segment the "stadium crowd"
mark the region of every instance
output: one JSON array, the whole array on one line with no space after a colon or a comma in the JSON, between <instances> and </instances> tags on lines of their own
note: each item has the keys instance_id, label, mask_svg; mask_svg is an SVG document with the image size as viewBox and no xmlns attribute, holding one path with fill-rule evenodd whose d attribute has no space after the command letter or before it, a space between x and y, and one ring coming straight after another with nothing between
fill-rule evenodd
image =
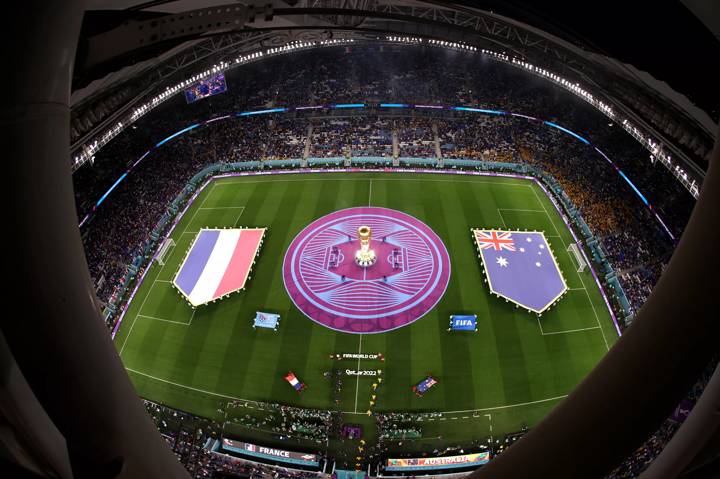
<instances>
[{"instance_id":1,"label":"stadium crowd","mask_svg":"<svg viewBox=\"0 0 720 479\"><path fill-rule=\"evenodd\" d=\"M128 262L142 249L149 233L169 203L181 190L188 179L204 165L219 162L236 162L311 157L386 156L442 158L461 158L532 163L556 177L603 245L609 260L616 268L634 308L639 308L674 246L616 171L593 148L541 123L517 117L454 112L427 118L409 110L390 118L358 111L318 113L235 117L234 112L264 108L356 102L394 101L417 104L475 106L519 113L559 123L583 135L605 152L637 184L676 237L681 233L695 201L660 164L651 164L648 152L604 116L570 94L514 68L468 56L421 48L385 46L382 51L369 46L302 52L244 66L241 75L227 71L228 92L186 105L180 95L142 118L99 152L93 166L82 167L74 176L79 220L92 211L105 191L153 145L190 124L228 115L152 150L137 168L99 206L83 230L88 263L101 300L109 300L125 273Z\"/></svg>"},{"instance_id":2,"label":"stadium crowd","mask_svg":"<svg viewBox=\"0 0 720 479\"><path fill-rule=\"evenodd\" d=\"M333 413L326 410L317 410L297 408L273 403L256 403L250 407L243 402L230 402L227 407L229 421L236 424L261 431L269 431L288 438L305 439L317 444L325 444L328 439L330 429L333 424Z\"/></svg>"}]
</instances>

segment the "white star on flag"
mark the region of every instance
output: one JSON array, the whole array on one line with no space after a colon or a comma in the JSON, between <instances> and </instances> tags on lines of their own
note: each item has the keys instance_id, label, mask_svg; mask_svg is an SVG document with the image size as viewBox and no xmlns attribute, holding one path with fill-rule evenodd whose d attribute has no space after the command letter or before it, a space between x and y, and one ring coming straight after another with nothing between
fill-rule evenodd
<instances>
[{"instance_id":1,"label":"white star on flag","mask_svg":"<svg viewBox=\"0 0 720 479\"><path fill-rule=\"evenodd\" d=\"M532 238L529 237L527 238L526 239L527 242L532 242Z\"/></svg>"},{"instance_id":2,"label":"white star on flag","mask_svg":"<svg viewBox=\"0 0 720 479\"><path fill-rule=\"evenodd\" d=\"M538 268L539 266L540 268L541 264L540 262L536 262L535 264Z\"/></svg>"},{"instance_id":3,"label":"white star on flag","mask_svg":"<svg viewBox=\"0 0 720 479\"><path fill-rule=\"evenodd\" d=\"M501 267L507 267L508 263L507 259L503 257L498 257L496 261Z\"/></svg>"},{"instance_id":4,"label":"white star on flag","mask_svg":"<svg viewBox=\"0 0 720 479\"><path fill-rule=\"evenodd\" d=\"M545 247L545 246L541 244L540 246L539 244L539 248L541 249L544 249Z\"/></svg>"},{"instance_id":5,"label":"white star on flag","mask_svg":"<svg viewBox=\"0 0 720 479\"><path fill-rule=\"evenodd\" d=\"M524 253L525 251L526 250L522 247L519 249L521 250L519 251Z\"/></svg>"}]
</instances>

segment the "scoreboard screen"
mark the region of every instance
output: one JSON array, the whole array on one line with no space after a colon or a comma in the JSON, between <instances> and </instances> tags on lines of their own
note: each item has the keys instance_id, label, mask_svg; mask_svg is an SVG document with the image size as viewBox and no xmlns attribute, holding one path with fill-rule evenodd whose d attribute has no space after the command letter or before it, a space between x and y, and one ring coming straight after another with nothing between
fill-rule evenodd
<instances>
[{"instance_id":1,"label":"scoreboard screen","mask_svg":"<svg viewBox=\"0 0 720 479\"><path fill-rule=\"evenodd\" d=\"M201 80L194 84L192 86L185 90L185 95L187 103L192 103L198 100L227 91L227 89L224 74L220 72L220 74Z\"/></svg>"}]
</instances>

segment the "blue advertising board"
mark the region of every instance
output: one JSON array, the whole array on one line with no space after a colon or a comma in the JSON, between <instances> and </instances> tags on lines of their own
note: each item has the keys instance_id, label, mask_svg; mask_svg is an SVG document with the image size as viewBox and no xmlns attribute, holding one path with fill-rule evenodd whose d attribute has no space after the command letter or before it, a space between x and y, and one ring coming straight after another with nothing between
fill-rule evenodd
<instances>
[{"instance_id":1,"label":"blue advertising board","mask_svg":"<svg viewBox=\"0 0 720 479\"><path fill-rule=\"evenodd\" d=\"M467 331L477 331L477 315L450 315L450 327L452 330Z\"/></svg>"}]
</instances>

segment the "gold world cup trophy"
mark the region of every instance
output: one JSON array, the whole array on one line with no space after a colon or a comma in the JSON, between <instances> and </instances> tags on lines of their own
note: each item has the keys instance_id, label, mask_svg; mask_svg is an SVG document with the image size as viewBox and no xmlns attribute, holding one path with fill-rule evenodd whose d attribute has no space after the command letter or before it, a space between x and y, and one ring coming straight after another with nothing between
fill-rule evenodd
<instances>
[{"instance_id":1,"label":"gold world cup trophy","mask_svg":"<svg viewBox=\"0 0 720 479\"><path fill-rule=\"evenodd\" d=\"M360 250L357 251L355 255L355 260L356 264L362 267L368 267L374 264L376 260L376 256L374 251L370 249L370 243L372 232L370 226L360 226L358 229L358 237L360 244Z\"/></svg>"}]
</instances>

